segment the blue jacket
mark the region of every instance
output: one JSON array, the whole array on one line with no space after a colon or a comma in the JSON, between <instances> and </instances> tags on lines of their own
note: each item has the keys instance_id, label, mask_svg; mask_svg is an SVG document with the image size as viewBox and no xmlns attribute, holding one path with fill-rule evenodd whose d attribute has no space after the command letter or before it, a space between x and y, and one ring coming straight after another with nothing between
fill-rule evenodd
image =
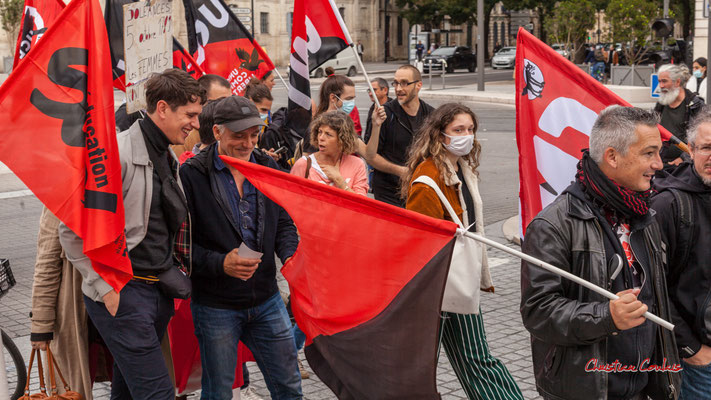
<instances>
[{"instance_id":1,"label":"blue jacket","mask_svg":"<svg viewBox=\"0 0 711 400\"><path fill-rule=\"evenodd\" d=\"M213 144L185 162L181 168L180 173L192 221L193 299L197 303L211 307L227 309L244 309L253 307L261 304L277 292L275 252L282 262L293 255L298 245L298 236L293 222L284 209L258 191L257 200L258 248L253 249L263 253L262 261L252 278L245 281L227 275L224 271L223 264L227 253L241 245L242 241L225 192L222 189L215 174L213 159L215 153ZM256 148L253 153L257 164L277 169L277 164L267 155Z\"/></svg>"}]
</instances>

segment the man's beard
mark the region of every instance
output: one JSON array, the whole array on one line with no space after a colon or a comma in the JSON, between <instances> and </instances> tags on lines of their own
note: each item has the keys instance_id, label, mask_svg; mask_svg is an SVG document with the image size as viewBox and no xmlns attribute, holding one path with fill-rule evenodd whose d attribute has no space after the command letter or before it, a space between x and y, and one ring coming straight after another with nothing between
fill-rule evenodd
<instances>
[{"instance_id":1,"label":"man's beard","mask_svg":"<svg viewBox=\"0 0 711 400\"><path fill-rule=\"evenodd\" d=\"M398 102L399 102L401 106L411 103L412 101L416 99L417 95L417 93L415 92L411 92L406 98L405 100L401 101L398 98Z\"/></svg>"},{"instance_id":2,"label":"man's beard","mask_svg":"<svg viewBox=\"0 0 711 400\"><path fill-rule=\"evenodd\" d=\"M676 100L679 95L681 88L682 87L676 87L665 92L663 91L660 92L660 96L658 100L658 103L664 106L667 106L671 104Z\"/></svg>"}]
</instances>

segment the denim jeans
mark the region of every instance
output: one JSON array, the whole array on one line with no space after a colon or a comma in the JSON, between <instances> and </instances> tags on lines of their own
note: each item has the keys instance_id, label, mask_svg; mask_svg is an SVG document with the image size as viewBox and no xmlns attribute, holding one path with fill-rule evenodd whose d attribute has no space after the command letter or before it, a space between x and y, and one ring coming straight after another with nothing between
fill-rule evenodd
<instances>
[{"instance_id":1,"label":"denim jeans","mask_svg":"<svg viewBox=\"0 0 711 400\"><path fill-rule=\"evenodd\" d=\"M113 377L111 391L111 400L174 400L175 392L161 348L161 342L174 311L173 301L161 293L156 285L133 281L129 281L121 291L118 310L115 316L111 316L102 302L95 302L84 295L84 302L88 314L114 357Z\"/></svg>"},{"instance_id":2,"label":"denim jeans","mask_svg":"<svg viewBox=\"0 0 711 400\"><path fill-rule=\"evenodd\" d=\"M297 324L293 324L293 331L294 339L296 343L297 350L301 350L304 346L306 338L306 337L303 331L299 328Z\"/></svg>"},{"instance_id":3,"label":"denim jeans","mask_svg":"<svg viewBox=\"0 0 711 400\"><path fill-rule=\"evenodd\" d=\"M237 348L239 339L250 349L263 375L272 399L302 399L301 380L297 362L297 352L289 318L280 294L278 292L262 304L248 309L240 310L221 309L205 306L195 302L191 303L196 336L199 343L203 373L202 378L202 400L231 400L235 369L237 361Z\"/></svg>"},{"instance_id":4,"label":"denim jeans","mask_svg":"<svg viewBox=\"0 0 711 400\"><path fill-rule=\"evenodd\" d=\"M682 372L682 382L679 400L711 400L711 364L703 366L692 365L682 360L683 371Z\"/></svg>"}]
</instances>

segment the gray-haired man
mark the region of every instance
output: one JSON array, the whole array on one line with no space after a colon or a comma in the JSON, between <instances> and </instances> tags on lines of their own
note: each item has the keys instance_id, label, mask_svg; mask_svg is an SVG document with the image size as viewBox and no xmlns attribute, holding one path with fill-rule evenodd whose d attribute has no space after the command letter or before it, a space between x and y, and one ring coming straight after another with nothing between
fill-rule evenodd
<instances>
[{"instance_id":1,"label":"gray-haired man","mask_svg":"<svg viewBox=\"0 0 711 400\"><path fill-rule=\"evenodd\" d=\"M521 283L522 287L521 316L532 337L532 355L538 392L546 399L624 399L673 398L678 390L678 374L670 371L646 372L651 366L678 369L678 359L672 333L645 319L643 313L652 309L665 320L670 318L664 272L659 228L647 210L651 179L662 166L659 153L662 144L655 114L641 109L613 106L601 111L590 133L590 150L584 153L574 182L551 204L535 217L526 230L522 251L618 294L619 299L612 301L536 266L522 261Z\"/></svg>"},{"instance_id":2,"label":"gray-haired man","mask_svg":"<svg viewBox=\"0 0 711 400\"><path fill-rule=\"evenodd\" d=\"M710 395L711 379L711 332L707 329L711 322L711 306L708 301L711 290L711 276L708 272L709 249L711 245L711 210L708 206L711 202L711 110L707 107L693 119L688 134L692 162L680 164L670 175L665 173L655 179L654 186L659 192L651 201L667 247L669 297L672 303L672 315L679 352L684 361L683 379L680 399L708 399Z\"/></svg>"}]
</instances>

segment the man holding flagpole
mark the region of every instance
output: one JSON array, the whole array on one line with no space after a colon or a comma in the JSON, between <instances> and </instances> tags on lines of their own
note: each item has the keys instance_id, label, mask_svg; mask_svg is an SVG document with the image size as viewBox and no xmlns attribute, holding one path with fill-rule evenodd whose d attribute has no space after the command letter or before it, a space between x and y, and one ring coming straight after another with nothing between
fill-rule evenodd
<instances>
[{"instance_id":1,"label":"man holding flagpole","mask_svg":"<svg viewBox=\"0 0 711 400\"><path fill-rule=\"evenodd\" d=\"M532 354L538 392L546 399L621 399L676 398L679 389L680 369L673 333L654 324L641 315L648 310L654 310L667 321L670 317L659 228L649 212L650 183L654 173L662 168L659 152L662 145L656 114L638 108L611 106L600 113L591 130L589 146L578 165L576 180L551 204L538 214L528 226L523 244L524 252L617 293L618 299L612 301L527 262L522 261L521 280L522 289L521 312L524 325L532 335Z\"/></svg>"}]
</instances>

